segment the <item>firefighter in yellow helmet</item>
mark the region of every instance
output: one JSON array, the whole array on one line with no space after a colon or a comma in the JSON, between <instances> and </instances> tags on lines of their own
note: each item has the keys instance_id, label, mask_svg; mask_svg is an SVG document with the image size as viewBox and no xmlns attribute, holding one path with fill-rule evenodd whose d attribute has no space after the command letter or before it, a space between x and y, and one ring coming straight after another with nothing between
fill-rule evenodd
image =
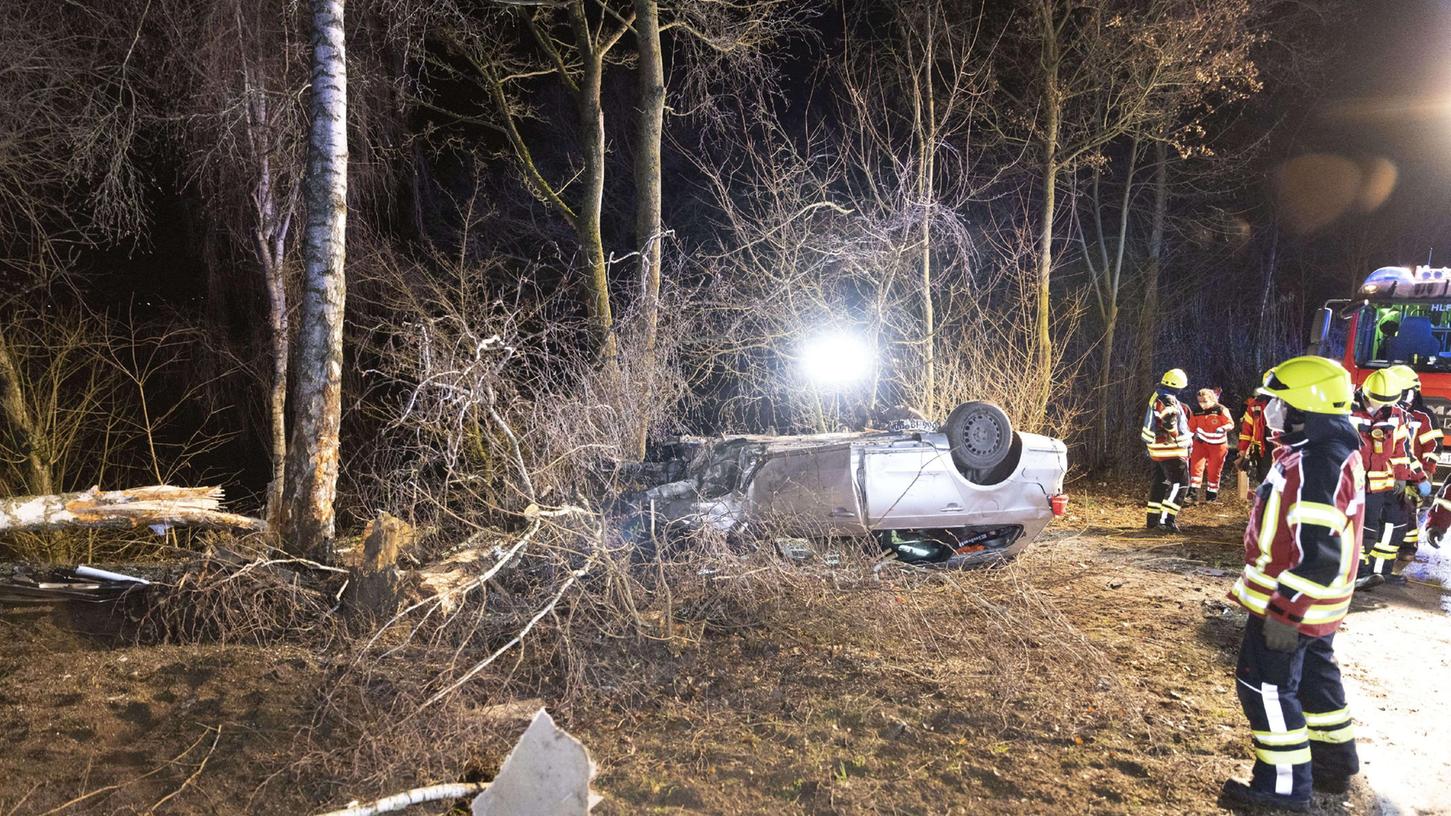
<instances>
[{"instance_id":1,"label":"firefighter in yellow helmet","mask_svg":"<svg viewBox=\"0 0 1451 816\"><path fill-rule=\"evenodd\" d=\"M1409 443L1412 456L1419 461L1428 479L1434 482L1439 462L1440 447L1443 433L1437 424L1437 420L1427 408L1421 394L1421 383L1418 373L1408 365L1398 364L1390 367L1387 371L1400 379L1406 387L1399 405L1409 419ZM1411 561L1424 537L1424 512L1413 507L1424 502L1417 490L1407 491L1406 498L1413 506L1411 523L1399 552L1398 560Z\"/></svg>"},{"instance_id":2,"label":"firefighter in yellow helmet","mask_svg":"<svg viewBox=\"0 0 1451 816\"><path fill-rule=\"evenodd\" d=\"M1249 612L1236 670L1236 691L1252 729L1255 760L1249 784L1229 780L1222 789L1221 804L1232 809L1269 807L1309 812L1312 790L1343 793L1359 767L1351 722L1331 641L1350 604L1356 567L1352 553L1362 532L1364 480L1359 436L1349 420L1354 393L1349 374L1338 363L1321 357L1296 357L1269 370L1258 393L1271 398L1265 409L1266 425L1278 442L1269 474L1254 494L1250 520L1244 535L1244 568L1230 595Z\"/></svg>"},{"instance_id":3,"label":"firefighter in yellow helmet","mask_svg":"<svg viewBox=\"0 0 1451 816\"><path fill-rule=\"evenodd\" d=\"M1373 371L1361 386L1352 420L1362 437L1361 451L1366 474L1364 553L1356 587L1370 589L1387 582L1401 582L1405 580L1392 574L1399 551L1413 522L1414 510L1406 495L1408 485L1422 498L1431 496L1431 485L1419 460L1413 455L1410 438L1410 418L1398 405L1408 384L1389 369Z\"/></svg>"},{"instance_id":4,"label":"firefighter in yellow helmet","mask_svg":"<svg viewBox=\"0 0 1451 816\"><path fill-rule=\"evenodd\" d=\"M1177 518L1188 482L1188 461L1192 440L1185 409L1176 395L1188 386L1188 377L1182 369L1175 368L1166 372L1154 393L1150 396L1141 429L1141 436L1151 462L1151 485L1147 506L1147 529L1161 528L1178 533Z\"/></svg>"}]
</instances>

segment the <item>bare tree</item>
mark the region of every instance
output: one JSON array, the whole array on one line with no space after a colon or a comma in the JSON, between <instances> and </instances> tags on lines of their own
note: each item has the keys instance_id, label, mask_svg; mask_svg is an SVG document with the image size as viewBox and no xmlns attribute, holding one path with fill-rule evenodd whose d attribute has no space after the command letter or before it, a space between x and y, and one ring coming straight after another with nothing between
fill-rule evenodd
<instances>
[{"instance_id":1,"label":"bare tree","mask_svg":"<svg viewBox=\"0 0 1451 816\"><path fill-rule=\"evenodd\" d=\"M168 61L179 69L156 79L159 93L177 101L177 113L167 120L186 149L188 172L215 215L208 222L260 271L268 309L266 332L270 362L264 375L272 473L267 492L266 518L276 525L282 508L287 449L286 402L290 338L288 286L294 215L298 209L306 134L304 101L307 61L297 17L282 3L271 0L213 0L204 5L184 1L162 14L169 51Z\"/></svg>"},{"instance_id":2,"label":"bare tree","mask_svg":"<svg viewBox=\"0 0 1451 816\"><path fill-rule=\"evenodd\" d=\"M997 174L980 172L979 107L988 94L992 39L985 36L983 16L966 14L942 0L913 0L894 5L888 26L868 17L855 21L860 30L885 30L879 41L849 42L840 63L844 116L858 136L849 140L847 153L863 193L879 208L895 195L902 195L916 232L903 249L915 257L916 298L920 327L908 342L920 364L921 373L912 403L930 417L942 409L937 374L937 348L940 343L937 300L945 300L967 269L943 270L940 265L951 257L965 263L970 250L962 234L961 216L997 181ZM949 233L939 237L934 229Z\"/></svg>"},{"instance_id":3,"label":"bare tree","mask_svg":"<svg viewBox=\"0 0 1451 816\"><path fill-rule=\"evenodd\" d=\"M570 0L559 4L528 6L500 3L482 14L451 7L434 13L447 22L434 30L471 69L464 72L447 60L430 60L432 68L444 76L477 84L493 109L481 114L450 110L426 100L424 104L459 121L487 127L503 136L528 188L571 227L579 244L585 280L585 304L595 327L600 354L607 368L616 367L617 353L607 260L601 222L606 171L606 151L602 80L607 62L615 57L615 48L634 23L633 13L624 14L607 5ZM536 115L528 102L529 87L547 76L566 92L574 109L574 135L578 144L578 166L565 173L565 181L552 180L544 158L560 159L554 135L531 138L524 121ZM533 47L522 47L511 35L514 31L528 38ZM541 144L556 154L540 158Z\"/></svg>"},{"instance_id":4,"label":"bare tree","mask_svg":"<svg viewBox=\"0 0 1451 816\"><path fill-rule=\"evenodd\" d=\"M1249 50L1262 38L1248 27L1251 16L1248 0L1153 0L1147 3L1075 0L1030 0L1023 23L1015 28L1020 39L1017 47L1004 51L1018 80L1003 84L1006 105L1013 111L1005 137L1023 140L1037 152L1041 190L1038 263L1038 305L1035 316L1038 367L1051 370L1054 352L1051 298L1058 183L1063 172L1083 160L1098 156L1107 145L1132 134L1147 141L1160 140L1189 148L1202 134L1202 120L1221 102L1258 89L1257 73Z\"/></svg>"},{"instance_id":5,"label":"bare tree","mask_svg":"<svg viewBox=\"0 0 1451 816\"><path fill-rule=\"evenodd\" d=\"M330 558L334 531L334 504L339 464L345 282L348 147L347 140L347 74L343 0L311 0L313 41L310 137L307 167L303 182L308 216L303 236L304 279L295 374L295 422L288 450L286 504L283 516L284 534L291 548L324 560Z\"/></svg>"}]
</instances>

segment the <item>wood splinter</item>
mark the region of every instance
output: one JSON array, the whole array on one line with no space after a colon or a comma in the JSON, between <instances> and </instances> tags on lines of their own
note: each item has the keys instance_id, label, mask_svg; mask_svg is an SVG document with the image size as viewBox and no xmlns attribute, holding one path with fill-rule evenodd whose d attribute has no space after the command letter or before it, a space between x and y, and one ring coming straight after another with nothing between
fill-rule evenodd
<instances>
[{"instance_id":1,"label":"wood splinter","mask_svg":"<svg viewBox=\"0 0 1451 816\"><path fill-rule=\"evenodd\" d=\"M268 528L264 520L220 511L223 492L222 487L184 487L156 485L108 491L94 487L85 491L53 495L25 496L0 499L0 532L19 532L83 527L88 528L129 529L152 526L171 527L194 527L264 531Z\"/></svg>"}]
</instances>

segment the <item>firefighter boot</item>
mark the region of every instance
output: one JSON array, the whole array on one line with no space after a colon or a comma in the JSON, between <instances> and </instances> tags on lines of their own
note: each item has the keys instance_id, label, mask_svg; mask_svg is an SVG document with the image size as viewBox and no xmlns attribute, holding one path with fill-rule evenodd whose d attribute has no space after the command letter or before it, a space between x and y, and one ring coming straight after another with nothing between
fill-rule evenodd
<instances>
[{"instance_id":1,"label":"firefighter boot","mask_svg":"<svg viewBox=\"0 0 1451 816\"><path fill-rule=\"evenodd\" d=\"M1218 497L1218 493L1217 489L1206 489L1206 497L1205 499L1206 503L1212 503L1217 502Z\"/></svg>"},{"instance_id":2,"label":"firefighter boot","mask_svg":"<svg viewBox=\"0 0 1451 816\"><path fill-rule=\"evenodd\" d=\"M1277 810L1295 812L1311 812L1311 797L1300 798L1259 791L1243 783L1233 780L1227 780L1222 787L1218 802L1221 807L1234 810L1246 810L1250 812L1272 812Z\"/></svg>"},{"instance_id":3,"label":"firefighter boot","mask_svg":"<svg viewBox=\"0 0 1451 816\"><path fill-rule=\"evenodd\" d=\"M1362 562L1359 567L1354 583L1355 589L1360 590L1370 590L1385 583L1385 578L1375 572L1369 564Z\"/></svg>"},{"instance_id":4,"label":"firefighter boot","mask_svg":"<svg viewBox=\"0 0 1451 816\"><path fill-rule=\"evenodd\" d=\"M1197 503L1198 499L1198 488L1190 486L1187 490L1184 499L1184 504L1189 505Z\"/></svg>"},{"instance_id":5,"label":"firefighter boot","mask_svg":"<svg viewBox=\"0 0 1451 816\"><path fill-rule=\"evenodd\" d=\"M1177 522L1177 515L1170 515L1162 525L1162 529L1168 532L1175 533L1183 532Z\"/></svg>"}]
</instances>

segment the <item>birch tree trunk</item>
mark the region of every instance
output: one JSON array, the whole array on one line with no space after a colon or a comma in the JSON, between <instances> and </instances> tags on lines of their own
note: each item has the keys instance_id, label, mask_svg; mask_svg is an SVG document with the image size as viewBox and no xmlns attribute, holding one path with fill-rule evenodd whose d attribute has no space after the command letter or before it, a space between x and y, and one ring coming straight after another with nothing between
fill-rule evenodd
<instances>
[{"instance_id":1,"label":"birch tree trunk","mask_svg":"<svg viewBox=\"0 0 1451 816\"><path fill-rule=\"evenodd\" d=\"M1044 81L1043 102L1045 119L1042 140L1043 206L1038 265L1035 343L1035 362L1040 383L1037 413L1029 427L1039 426L1046 416L1047 404L1051 394L1054 357L1052 344L1050 299L1057 174L1060 168L1059 145L1063 101L1060 94L1059 71L1059 24L1053 3L1045 2L1041 8L1042 66Z\"/></svg>"},{"instance_id":2,"label":"birch tree trunk","mask_svg":"<svg viewBox=\"0 0 1451 816\"><path fill-rule=\"evenodd\" d=\"M602 104L602 85L605 51L596 45L583 3L577 1L569 10L583 64L576 100L584 161L581 198L579 203L576 231L585 259L590 311L599 339L601 352L606 368L613 370L617 363L617 347L609 292L608 271L605 257L601 227L605 173L605 131Z\"/></svg>"},{"instance_id":3,"label":"birch tree trunk","mask_svg":"<svg viewBox=\"0 0 1451 816\"><path fill-rule=\"evenodd\" d=\"M1110 397L1115 359L1118 320L1120 315L1119 297L1122 285L1125 255L1139 149L1139 142L1136 138L1132 143L1120 206L1116 252L1111 264L1105 268L1104 294L1106 302L1102 315L1104 322L1103 353L1098 390L1100 425L1100 455L1105 458L1112 449L1111 434L1115 428L1111 420L1122 416L1121 406ZM1097 209L1099 203L1095 194L1094 205Z\"/></svg>"},{"instance_id":4,"label":"birch tree trunk","mask_svg":"<svg viewBox=\"0 0 1451 816\"><path fill-rule=\"evenodd\" d=\"M158 485L110 491L91 490L57 495L20 496L0 499L0 532L38 531L82 527L90 528L133 529L152 525L257 530L266 530L263 520L224 512L220 509L223 492L220 487L203 487L193 488Z\"/></svg>"},{"instance_id":5,"label":"birch tree trunk","mask_svg":"<svg viewBox=\"0 0 1451 816\"><path fill-rule=\"evenodd\" d=\"M935 341L936 333L932 286L932 224L935 202L935 160L938 135L937 130L936 90L934 81L935 61L935 37L926 36L923 81L913 77L914 109L919 146L917 186L923 209L921 226L920 275L922 326L924 394L919 408L926 417L936 417L937 397Z\"/></svg>"},{"instance_id":6,"label":"birch tree trunk","mask_svg":"<svg viewBox=\"0 0 1451 816\"><path fill-rule=\"evenodd\" d=\"M283 510L287 449L285 413L290 342L285 273L286 243L295 206L296 186L290 195L282 191L286 183L274 172L269 131L273 126L267 95L253 89L249 80L247 86L248 137L252 152L258 163L258 175L252 197L257 222L253 237L269 300L269 331L272 344L272 375L268 397L272 478L268 486L265 516L270 524L278 526Z\"/></svg>"},{"instance_id":7,"label":"birch tree trunk","mask_svg":"<svg viewBox=\"0 0 1451 816\"><path fill-rule=\"evenodd\" d=\"M658 0L635 0L636 17L638 100L638 131L634 172L636 191L636 237L640 253L640 270L645 326L646 374L654 371L657 346L663 233L662 214L661 161L665 97L664 71L660 40ZM635 454L643 459L648 435L648 424L642 418L635 442ZM653 399L653 394L647 390L645 400Z\"/></svg>"},{"instance_id":8,"label":"birch tree trunk","mask_svg":"<svg viewBox=\"0 0 1451 816\"><path fill-rule=\"evenodd\" d=\"M1158 329L1159 293L1159 281L1167 216L1168 183L1167 176L1167 152L1164 142L1155 142L1154 200L1148 249L1148 257L1145 269L1145 290L1139 328L1138 354L1142 380L1139 392L1146 392L1156 380L1154 353Z\"/></svg>"},{"instance_id":9,"label":"birch tree trunk","mask_svg":"<svg viewBox=\"0 0 1451 816\"><path fill-rule=\"evenodd\" d=\"M344 0L311 0L313 35L311 122L307 168L303 182L307 216L303 239L304 278L295 375L295 421L288 450L283 538L293 551L324 561L330 560L334 525L334 502L339 463L339 433L341 401L342 334L345 296L344 262L347 207L347 120Z\"/></svg>"},{"instance_id":10,"label":"birch tree trunk","mask_svg":"<svg viewBox=\"0 0 1451 816\"><path fill-rule=\"evenodd\" d=\"M0 408L17 452L25 457L26 487L34 493L49 493L54 489L51 471L39 446L36 425L23 391L18 364L3 333L0 331Z\"/></svg>"}]
</instances>

